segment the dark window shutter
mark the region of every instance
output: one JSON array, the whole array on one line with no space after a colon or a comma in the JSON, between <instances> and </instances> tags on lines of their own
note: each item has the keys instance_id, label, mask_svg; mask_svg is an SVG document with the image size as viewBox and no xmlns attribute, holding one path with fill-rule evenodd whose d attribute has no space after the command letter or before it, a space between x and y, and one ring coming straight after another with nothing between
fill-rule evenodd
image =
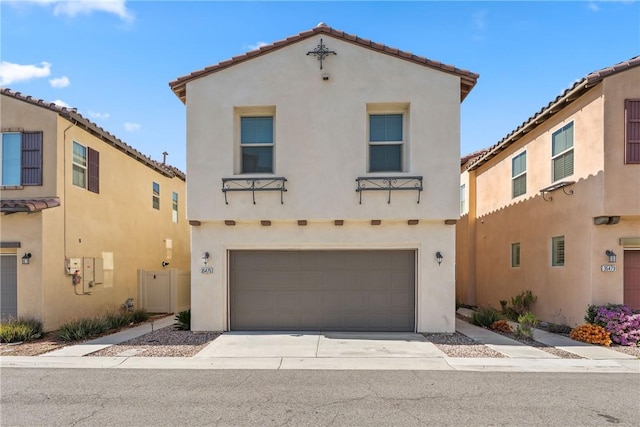
<instances>
[{"instance_id":1,"label":"dark window shutter","mask_svg":"<svg viewBox=\"0 0 640 427\"><path fill-rule=\"evenodd\" d=\"M88 182L87 189L92 192L99 193L99 152L87 146L88 154L88 163L87 167L88 175Z\"/></svg>"},{"instance_id":2,"label":"dark window shutter","mask_svg":"<svg viewBox=\"0 0 640 427\"><path fill-rule=\"evenodd\" d=\"M21 139L21 184L26 186L29 185L38 186L42 185L42 166L43 158L42 154L43 146L43 132L23 132Z\"/></svg>"},{"instance_id":3,"label":"dark window shutter","mask_svg":"<svg viewBox=\"0 0 640 427\"><path fill-rule=\"evenodd\" d=\"M640 163L640 99L625 99L626 121L626 163L632 163L636 164Z\"/></svg>"}]
</instances>

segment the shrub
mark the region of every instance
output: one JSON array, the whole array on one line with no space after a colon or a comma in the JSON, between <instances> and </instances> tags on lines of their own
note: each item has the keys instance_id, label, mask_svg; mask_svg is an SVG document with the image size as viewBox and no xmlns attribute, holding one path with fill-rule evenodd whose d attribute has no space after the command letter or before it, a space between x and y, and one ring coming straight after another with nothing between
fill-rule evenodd
<instances>
[{"instance_id":1,"label":"shrub","mask_svg":"<svg viewBox=\"0 0 640 427\"><path fill-rule=\"evenodd\" d=\"M122 328L129 325L132 321L132 317L130 313L124 310L120 310L119 312L108 312L104 317L104 319L107 324L108 329L117 329Z\"/></svg>"},{"instance_id":2,"label":"shrub","mask_svg":"<svg viewBox=\"0 0 640 427\"><path fill-rule=\"evenodd\" d=\"M640 344L640 314L634 314L633 310L628 305L611 304L603 306L599 306L595 308L594 324L604 327L610 334L611 340L616 343L625 346L634 346Z\"/></svg>"},{"instance_id":3,"label":"shrub","mask_svg":"<svg viewBox=\"0 0 640 427\"><path fill-rule=\"evenodd\" d=\"M191 309L183 311L182 311L178 313L175 317L176 322L179 324L175 327L180 330L190 330Z\"/></svg>"},{"instance_id":4,"label":"shrub","mask_svg":"<svg viewBox=\"0 0 640 427\"><path fill-rule=\"evenodd\" d=\"M507 320L497 320L491 324L490 328L493 330L507 334L509 334L513 333L513 331Z\"/></svg>"},{"instance_id":5,"label":"shrub","mask_svg":"<svg viewBox=\"0 0 640 427\"><path fill-rule=\"evenodd\" d=\"M570 333L572 329L570 326L563 324L549 323L548 330L550 332L560 334L570 334Z\"/></svg>"},{"instance_id":6,"label":"shrub","mask_svg":"<svg viewBox=\"0 0 640 427\"><path fill-rule=\"evenodd\" d=\"M518 324L514 333L516 336L521 337L533 339L533 329L538 325L538 321L535 315L531 311L523 314L518 317Z\"/></svg>"},{"instance_id":7,"label":"shrub","mask_svg":"<svg viewBox=\"0 0 640 427\"><path fill-rule=\"evenodd\" d=\"M11 319L0 323L0 342L8 343L26 341L39 338L43 332L43 326L42 322L34 318L28 317L23 317L25 318Z\"/></svg>"},{"instance_id":8,"label":"shrub","mask_svg":"<svg viewBox=\"0 0 640 427\"><path fill-rule=\"evenodd\" d=\"M537 297L533 295L530 290L527 290L522 292L522 293L511 298L511 304L514 310L520 315L530 312L531 306L537 301Z\"/></svg>"},{"instance_id":9,"label":"shrub","mask_svg":"<svg viewBox=\"0 0 640 427\"><path fill-rule=\"evenodd\" d=\"M131 317L131 321L134 323L140 323L148 320L150 316L148 312L144 309L134 309L133 311L129 313Z\"/></svg>"},{"instance_id":10,"label":"shrub","mask_svg":"<svg viewBox=\"0 0 640 427\"><path fill-rule=\"evenodd\" d=\"M502 319L501 314L496 310L490 307L481 307L473 313L470 320L472 324L479 326L485 327L489 327L495 322Z\"/></svg>"},{"instance_id":11,"label":"shrub","mask_svg":"<svg viewBox=\"0 0 640 427\"><path fill-rule=\"evenodd\" d=\"M572 329L570 336L571 338L582 342L599 345L610 346L611 342L610 333L601 326L590 324L584 324Z\"/></svg>"},{"instance_id":12,"label":"shrub","mask_svg":"<svg viewBox=\"0 0 640 427\"><path fill-rule=\"evenodd\" d=\"M97 318L83 318L74 320L66 323L61 326L58 331L58 334L61 339L65 341L73 341L84 340L101 334L109 330L109 323L102 317Z\"/></svg>"}]
</instances>

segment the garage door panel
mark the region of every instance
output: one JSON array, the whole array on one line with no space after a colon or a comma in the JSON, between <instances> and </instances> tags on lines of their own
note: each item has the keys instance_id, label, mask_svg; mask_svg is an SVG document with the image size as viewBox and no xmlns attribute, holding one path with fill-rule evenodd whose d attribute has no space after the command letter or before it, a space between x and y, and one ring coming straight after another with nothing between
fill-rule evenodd
<instances>
[{"instance_id":1,"label":"garage door panel","mask_svg":"<svg viewBox=\"0 0 640 427\"><path fill-rule=\"evenodd\" d=\"M376 251L232 251L230 257L230 321L232 330L311 330L351 331L414 331L415 313L415 252L411 250L395 251Z\"/></svg>"}]
</instances>

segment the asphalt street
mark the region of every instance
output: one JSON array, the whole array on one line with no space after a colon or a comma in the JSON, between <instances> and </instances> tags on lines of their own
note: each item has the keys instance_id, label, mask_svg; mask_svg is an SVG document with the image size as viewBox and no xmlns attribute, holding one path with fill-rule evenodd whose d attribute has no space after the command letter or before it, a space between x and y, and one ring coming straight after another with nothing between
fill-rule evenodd
<instances>
[{"instance_id":1,"label":"asphalt street","mask_svg":"<svg viewBox=\"0 0 640 427\"><path fill-rule=\"evenodd\" d=\"M638 426L640 418L640 379L637 374L472 372L416 371L358 371L184 370L48 369L3 368L0 374L0 422L2 426L271 426L356 426L360 425L431 426Z\"/></svg>"}]
</instances>

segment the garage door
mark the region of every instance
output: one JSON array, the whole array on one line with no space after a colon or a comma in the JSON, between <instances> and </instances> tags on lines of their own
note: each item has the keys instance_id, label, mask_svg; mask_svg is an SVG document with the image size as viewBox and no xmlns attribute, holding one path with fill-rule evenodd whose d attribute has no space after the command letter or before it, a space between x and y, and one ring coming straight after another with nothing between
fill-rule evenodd
<instances>
[{"instance_id":1,"label":"garage door","mask_svg":"<svg viewBox=\"0 0 640 427\"><path fill-rule=\"evenodd\" d=\"M624 290L623 303L635 309L640 309L640 251L626 250L628 251L624 251Z\"/></svg>"},{"instance_id":2,"label":"garage door","mask_svg":"<svg viewBox=\"0 0 640 427\"><path fill-rule=\"evenodd\" d=\"M17 317L17 255L0 255L0 318L4 319L12 317Z\"/></svg>"},{"instance_id":3,"label":"garage door","mask_svg":"<svg viewBox=\"0 0 640 427\"><path fill-rule=\"evenodd\" d=\"M411 250L392 251L235 251L230 253L230 330L305 330L328 331L414 331L415 313L415 252Z\"/></svg>"}]
</instances>

